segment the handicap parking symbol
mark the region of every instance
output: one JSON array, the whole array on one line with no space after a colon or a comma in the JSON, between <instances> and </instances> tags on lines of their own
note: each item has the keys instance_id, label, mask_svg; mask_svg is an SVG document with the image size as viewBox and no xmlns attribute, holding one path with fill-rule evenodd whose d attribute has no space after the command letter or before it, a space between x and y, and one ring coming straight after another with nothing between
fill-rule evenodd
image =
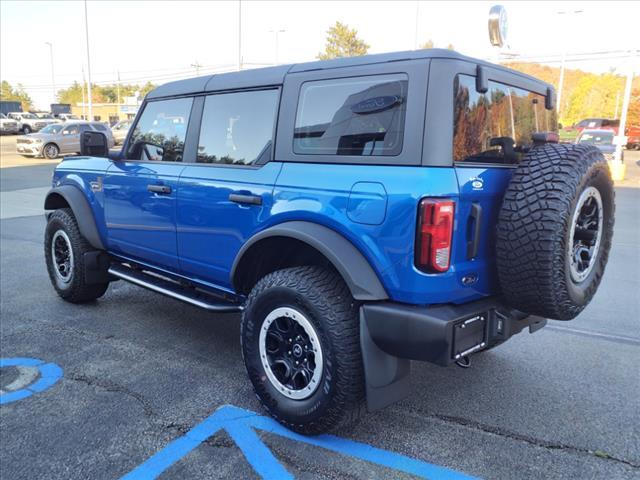
<instances>
[{"instance_id":1,"label":"handicap parking symbol","mask_svg":"<svg viewBox=\"0 0 640 480\"><path fill-rule=\"evenodd\" d=\"M9 384L0 389L0 406L20 400L41 392L53 386L62 376L62 370L56 363L46 363L42 360L31 358L0 358L0 368L15 367L18 371L18 377Z\"/></svg>"},{"instance_id":2,"label":"handicap parking symbol","mask_svg":"<svg viewBox=\"0 0 640 480\"><path fill-rule=\"evenodd\" d=\"M173 441L163 449L120 479L131 480L154 479L193 450L210 437L224 429L240 449L255 472L264 479L294 479L293 475L285 469L255 432L259 430L305 444L319 447L329 451L345 455L422 478L449 480L471 480L473 477L439 466L357 442L327 434L315 436L304 436L291 431L272 419L231 405L225 405L181 437Z\"/></svg>"}]
</instances>

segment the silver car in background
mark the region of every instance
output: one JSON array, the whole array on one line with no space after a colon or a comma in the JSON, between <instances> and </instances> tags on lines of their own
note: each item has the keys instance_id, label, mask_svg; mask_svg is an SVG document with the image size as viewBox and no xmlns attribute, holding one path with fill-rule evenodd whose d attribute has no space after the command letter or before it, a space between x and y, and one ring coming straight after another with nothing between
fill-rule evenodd
<instances>
[{"instance_id":1,"label":"silver car in background","mask_svg":"<svg viewBox=\"0 0 640 480\"><path fill-rule=\"evenodd\" d=\"M78 121L49 125L37 133L19 136L16 140L16 152L21 155L26 156L42 156L49 159L55 159L60 155L74 153L80 153L80 138L82 133L86 131L97 131L103 133L107 138L109 148L112 148L115 144L111 131L107 125L99 122L95 122Z\"/></svg>"},{"instance_id":2,"label":"silver car in background","mask_svg":"<svg viewBox=\"0 0 640 480\"><path fill-rule=\"evenodd\" d=\"M124 120L117 123L111 128L114 138L116 145L122 144L126 137L130 127L133 122L132 120Z\"/></svg>"}]
</instances>

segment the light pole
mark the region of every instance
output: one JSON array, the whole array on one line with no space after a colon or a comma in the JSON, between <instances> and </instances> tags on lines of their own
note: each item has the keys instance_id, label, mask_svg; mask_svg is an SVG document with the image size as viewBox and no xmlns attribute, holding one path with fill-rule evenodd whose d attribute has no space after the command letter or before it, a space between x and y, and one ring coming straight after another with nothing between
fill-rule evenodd
<instances>
[{"instance_id":1,"label":"light pole","mask_svg":"<svg viewBox=\"0 0 640 480\"><path fill-rule=\"evenodd\" d=\"M237 69L238 71L242 70L242 1L240 0L238 2L238 50Z\"/></svg>"},{"instance_id":2,"label":"light pole","mask_svg":"<svg viewBox=\"0 0 640 480\"><path fill-rule=\"evenodd\" d=\"M561 108L562 93L563 89L565 66L567 50L566 46L566 42L563 42L563 49L561 63L560 74L557 95L557 102L556 107L558 119L560 118ZM565 11L560 11L556 13L559 15L565 15L574 14L572 15L583 13L583 10L576 10L571 12ZM571 38L570 33L567 37Z\"/></svg>"},{"instance_id":3,"label":"light pole","mask_svg":"<svg viewBox=\"0 0 640 480\"><path fill-rule=\"evenodd\" d=\"M51 42L45 42L45 44L49 46L50 53L51 73L51 77L53 93L53 103L56 103L56 87L55 82L54 67L53 50L53 46Z\"/></svg>"},{"instance_id":4,"label":"light pole","mask_svg":"<svg viewBox=\"0 0 640 480\"><path fill-rule=\"evenodd\" d=\"M87 12L87 0L84 0L85 24L86 47L87 53L87 63L88 85L87 89L88 97L88 120L93 120L92 109L92 96L91 73L90 59L89 40L88 15Z\"/></svg>"},{"instance_id":5,"label":"light pole","mask_svg":"<svg viewBox=\"0 0 640 480\"><path fill-rule=\"evenodd\" d=\"M287 31L283 29L279 29L281 30L270 30L270 33L274 33L275 37L275 65L278 65L279 61L279 55L278 57L279 49L279 35L280 33L284 33Z\"/></svg>"}]
</instances>

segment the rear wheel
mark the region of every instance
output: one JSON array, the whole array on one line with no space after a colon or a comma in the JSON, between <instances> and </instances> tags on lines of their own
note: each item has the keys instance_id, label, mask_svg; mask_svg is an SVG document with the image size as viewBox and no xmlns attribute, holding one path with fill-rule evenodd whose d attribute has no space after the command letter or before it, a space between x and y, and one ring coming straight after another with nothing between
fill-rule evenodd
<instances>
[{"instance_id":1,"label":"rear wheel","mask_svg":"<svg viewBox=\"0 0 640 480\"><path fill-rule=\"evenodd\" d=\"M320 267L309 266L281 270L267 275L257 283L251 292L242 319L241 338L244 361L259 400L274 418L292 430L306 434L317 434L359 418L364 398L364 380L359 338L358 307L340 276L334 272Z\"/></svg>"},{"instance_id":2,"label":"rear wheel","mask_svg":"<svg viewBox=\"0 0 640 480\"><path fill-rule=\"evenodd\" d=\"M108 287L108 283L86 284L85 275L84 253L96 250L80 234L75 217L70 209L60 209L55 211L49 216L45 234L45 256L47 268L51 282L59 296L65 300L74 303L82 303L92 301L104 295Z\"/></svg>"},{"instance_id":3,"label":"rear wheel","mask_svg":"<svg viewBox=\"0 0 640 480\"><path fill-rule=\"evenodd\" d=\"M517 168L507 189L499 216L497 232L497 259L499 278L504 295L511 306L525 312L559 320L569 320L578 315L591 300L597 289L604 273L612 240L615 208L613 184L607 164L599 150L590 146L556 144L534 148Z\"/></svg>"}]
</instances>

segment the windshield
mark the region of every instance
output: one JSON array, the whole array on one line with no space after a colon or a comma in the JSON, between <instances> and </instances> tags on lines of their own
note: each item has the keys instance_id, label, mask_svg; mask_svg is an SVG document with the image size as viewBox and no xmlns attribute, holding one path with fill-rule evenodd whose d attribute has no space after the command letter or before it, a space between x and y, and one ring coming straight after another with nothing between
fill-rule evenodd
<instances>
[{"instance_id":1,"label":"windshield","mask_svg":"<svg viewBox=\"0 0 640 480\"><path fill-rule=\"evenodd\" d=\"M35 119L39 118L34 115L35 114L27 113L23 113L20 115L24 118Z\"/></svg>"},{"instance_id":2,"label":"windshield","mask_svg":"<svg viewBox=\"0 0 640 480\"><path fill-rule=\"evenodd\" d=\"M2 113L0 113L0 118L4 119L8 118Z\"/></svg>"},{"instance_id":3,"label":"windshield","mask_svg":"<svg viewBox=\"0 0 640 480\"><path fill-rule=\"evenodd\" d=\"M577 142L581 144L604 145L611 145L613 141L614 133L612 132L601 132L597 133L583 133Z\"/></svg>"},{"instance_id":4,"label":"windshield","mask_svg":"<svg viewBox=\"0 0 640 480\"><path fill-rule=\"evenodd\" d=\"M62 128L62 125L57 124L53 124L46 127L39 131L42 133L49 134L55 134L59 133Z\"/></svg>"}]
</instances>

